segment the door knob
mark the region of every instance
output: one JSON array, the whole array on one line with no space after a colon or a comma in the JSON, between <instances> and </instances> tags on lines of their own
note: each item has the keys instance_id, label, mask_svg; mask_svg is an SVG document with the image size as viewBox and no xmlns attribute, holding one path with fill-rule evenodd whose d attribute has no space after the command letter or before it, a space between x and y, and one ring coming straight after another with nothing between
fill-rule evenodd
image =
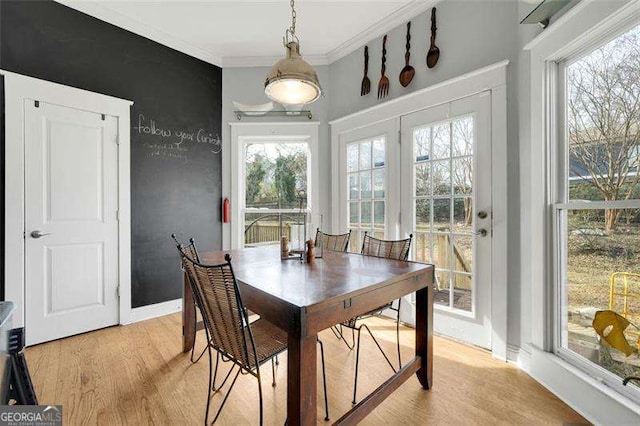
<instances>
[{"instance_id":1,"label":"door knob","mask_svg":"<svg viewBox=\"0 0 640 426\"><path fill-rule=\"evenodd\" d=\"M478 235L483 237L487 236L488 232L486 229L482 228L483 229L480 229L476 232L473 233L476 235Z\"/></svg>"},{"instance_id":2,"label":"door knob","mask_svg":"<svg viewBox=\"0 0 640 426\"><path fill-rule=\"evenodd\" d=\"M30 233L30 234L32 238L37 239L47 235L50 235L50 233L43 233L37 230L35 230Z\"/></svg>"},{"instance_id":3,"label":"door knob","mask_svg":"<svg viewBox=\"0 0 640 426\"><path fill-rule=\"evenodd\" d=\"M483 211L479 211L481 212L478 212L477 216L481 219L483 219L487 218L488 215L487 212Z\"/></svg>"}]
</instances>

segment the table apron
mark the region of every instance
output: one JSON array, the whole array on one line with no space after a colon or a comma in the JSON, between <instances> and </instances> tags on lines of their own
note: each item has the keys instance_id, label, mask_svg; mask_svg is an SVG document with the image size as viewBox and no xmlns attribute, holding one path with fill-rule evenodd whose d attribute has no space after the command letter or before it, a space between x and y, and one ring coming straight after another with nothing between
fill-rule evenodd
<instances>
[{"instance_id":1,"label":"table apron","mask_svg":"<svg viewBox=\"0 0 640 426\"><path fill-rule=\"evenodd\" d=\"M313 335L332 326L371 311L401 297L412 293L433 284L433 274L425 271L386 285L325 306L308 308L301 320L301 332L303 336Z\"/></svg>"}]
</instances>

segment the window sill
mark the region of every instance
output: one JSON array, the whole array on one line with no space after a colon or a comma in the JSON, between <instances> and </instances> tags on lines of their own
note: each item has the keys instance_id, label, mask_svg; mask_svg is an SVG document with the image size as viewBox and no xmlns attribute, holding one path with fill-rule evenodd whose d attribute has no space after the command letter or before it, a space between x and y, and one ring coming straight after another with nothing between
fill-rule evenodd
<instances>
[{"instance_id":1,"label":"window sill","mask_svg":"<svg viewBox=\"0 0 640 426\"><path fill-rule=\"evenodd\" d=\"M527 371L530 375L572 408L591 422L595 424L637 424L640 417L640 406L610 387L598 381L553 353L543 351L530 344L527 349L530 354Z\"/></svg>"}]
</instances>

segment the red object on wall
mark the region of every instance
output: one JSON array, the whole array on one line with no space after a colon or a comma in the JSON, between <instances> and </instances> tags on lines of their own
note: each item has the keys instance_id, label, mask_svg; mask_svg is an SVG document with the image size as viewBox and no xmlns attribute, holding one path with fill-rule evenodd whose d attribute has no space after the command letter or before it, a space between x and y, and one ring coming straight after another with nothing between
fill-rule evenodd
<instances>
[{"instance_id":1,"label":"red object on wall","mask_svg":"<svg viewBox=\"0 0 640 426\"><path fill-rule=\"evenodd\" d=\"M223 223L229 223L230 219L230 204L229 199L225 197L223 203L223 210L222 215Z\"/></svg>"}]
</instances>

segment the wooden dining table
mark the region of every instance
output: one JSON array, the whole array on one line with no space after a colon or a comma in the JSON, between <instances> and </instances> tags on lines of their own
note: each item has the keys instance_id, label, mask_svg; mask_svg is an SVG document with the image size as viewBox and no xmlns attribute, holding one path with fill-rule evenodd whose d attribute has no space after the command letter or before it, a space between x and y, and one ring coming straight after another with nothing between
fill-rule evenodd
<instances>
[{"instance_id":1,"label":"wooden dining table","mask_svg":"<svg viewBox=\"0 0 640 426\"><path fill-rule=\"evenodd\" d=\"M202 263L211 264L224 263L224 253L231 253L231 261L244 305L249 309L288 333L287 380L287 425L316 425L317 334L323 330L409 294L416 292L415 357L403 364L402 368L340 418L333 424L355 424L360 421L396 389L415 373L423 389L430 389L433 382L433 298L434 266L422 263L392 260L351 253L336 252L325 250L322 257L307 263L296 260L280 260L280 246L265 246L253 248L205 253L201 257ZM203 328L202 322L196 323L193 296L188 280L185 275L183 297L183 352L189 352L194 342L194 331Z\"/></svg>"}]
</instances>

